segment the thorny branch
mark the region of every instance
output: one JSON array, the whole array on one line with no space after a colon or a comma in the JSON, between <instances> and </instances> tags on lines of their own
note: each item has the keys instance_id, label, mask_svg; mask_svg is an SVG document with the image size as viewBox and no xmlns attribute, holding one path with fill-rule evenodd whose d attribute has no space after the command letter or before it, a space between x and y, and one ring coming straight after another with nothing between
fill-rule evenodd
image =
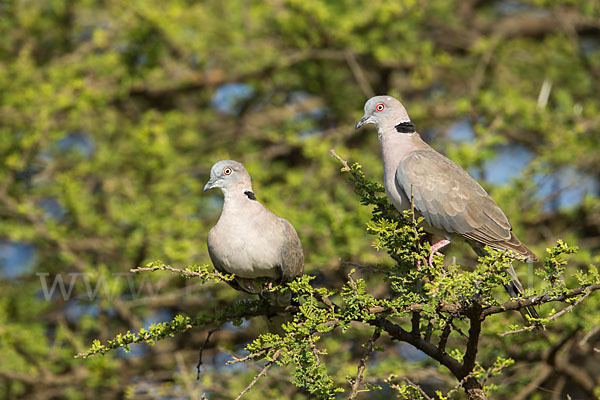
<instances>
[{"instance_id":1,"label":"thorny branch","mask_svg":"<svg viewBox=\"0 0 600 400\"><path fill-rule=\"evenodd\" d=\"M481 332L481 307L476 303L468 315L470 322L470 326L466 348L466 351L463 362L463 376L467 376L474 368L479 345L479 339Z\"/></svg>"},{"instance_id":2,"label":"thorny branch","mask_svg":"<svg viewBox=\"0 0 600 400\"><path fill-rule=\"evenodd\" d=\"M403 307L392 307L374 306L361 310L375 317L367 320L360 317L354 317L353 321L367 323L375 328L375 332L365 347L365 351L359 362L356 378L352 384L350 399L357 397L369 356L374 344L383 330L394 340L410 344L450 370L465 390L470 399L486 399L482 384L473 376L481 332L481 324L488 316L533 305L538 305L558 301L565 301L578 297L572 304L550 318L551 321L572 310L575 306L583 301L594 291L600 289L600 283L573 289L558 296L551 294L508 301L499 306L489 306L479 303L465 304L442 302L436 306L436 312L444 319L443 313L447 313L447 324L444 328L437 345L432 344L428 337L421 337L419 330L420 320L422 311L431 305L414 303ZM210 319L192 320L171 333L176 333L196 327L205 327L211 324L220 326L225 322L236 319L254 317L262 315L298 312L299 307L294 305L286 307L259 308L233 312L229 315L222 315ZM452 331L456 331L467 339L465 352L462 361L446 353L445 348ZM159 265L150 267L133 269L132 272L166 270L179 274L202 278L211 277L223 279L220 274L211 275L209 271L199 272L174 268L167 265ZM343 311L341 307L331 301L328 297L315 293L315 298L327 306L335 315L325 324L336 327L341 322L337 315ZM281 354L283 347L275 351L260 373L253 380L239 395L238 399L248 392L268 370ZM391 314L412 313L411 329L407 330L400 325L388 319ZM242 358L235 358L226 364L233 364L256 359L273 350L272 347L251 354ZM453 324L452 317L467 317L470 327L468 336ZM353 173L348 163L331 150L331 154L341 162L345 170L353 174L358 183L362 179ZM200 350L198 368L199 373L202 362L202 353L211 336L218 328L213 328L208 334ZM145 341L149 336L137 335L130 338L124 345ZM85 357L105 351L115 346L79 354L78 357ZM347 283L357 297L359 289L351 278ZM309 340L317 362L321 362L310 335Z\"/></svg>"},{"instance_id":3,"label":"thorny branch","mask_svg":"<svg viewBox=\"0 0 600 400\"><path fill-rule=\"evenodd\" d=\"M564 301L574 297L580 296L574 303L552 317L551 321L572 310L574 306L580 303L594 291L600 289L600 285L590 285L578 288L558 296L549 294L543 296L509 301L500 306L488 306L479 302L467 305L455 305L459 313L468 317L470 327L467 338L466 349L462 363L445 353L445 347L454 325L449 321L442 333L437 347L432 345L429 341L421 338L419 331L420 313L416 310L412 310L411 331L406 331L401 327L387 320L384 314L374 320L368 321L371 325L382 328L394 339L406 342L411 344L449 369L459 381L470 399L486 399L486 395L480 382L471 374L475 368L482 322L487 316L512 310L517 310L532 305L537 305L555 301ZM354 173L348 163L337 154L332 148L329 153L343 165L345 171L350 172L357 184L362 183L362 179ZM533 329L533 327L528 327L521 330L508 333L514 333Z\"/></svg>"},{"instance_id":4,"label":"thorny branch","mask_svg":"<svg viewBox=\"0 0 600 400\"><path fill-rule=\"evenodd\" d=\"M359 361L356 378L355 379L352 386L351 392L349 396L349 400L355 399L358 394L360 385L362 382L367 362L371 352L372 352L375 341L379 338L381 333L379 329L380 328L376 328L372 336L366 344L365 346L365 350L362 356Z\"/></svg>"},{"instance_id":5,"label":"thorny branch","mask_svg":"<svg viewBox=\"0 0 600 400\"><path fill-rule=\"evenodd\" d=\"M196 367L197 371L197 380L201 379L200 378L201 370L201 366L203 363L203 352L209 341L211 336L217 331L222 328L220 327L222 326L218 326L208 331L206 338L200 348L198 358L198 362Z\"/></svg>"},{"instance_id":6,"label":"thorny branch","mask_svg":"<svg viewBox=\"0 0 600 400\"><path fill-rule=\"evenodd\" d=\"M255 353L252 353L246 356L240 358L234 357L234 359L226 362L226 365L232 365L237 363L244 362L258 358L267 353L268 349L264 349L260 351Z\"/></svg>"},{"instance_id":7,"label":"thorny branch","mask_svg":"<svg viewBox=\"0 0 600 400\"><path fill-rule=\"evenodd\" d=\"M575 302L548 318L548 322L554 320L567 313L572 311L574 307L584 301L593 291L592 287L588 286L582 296L578 298ZM530 325L532 326L527 326L520 329L509 331L504 332L498 335L502 337L510 334L521 333L521 332L530 331L536 328L536 325Z\"/></svg>"},{"instance_id":8,"label":"thorny branch","mask_svg":"<svg viewBox=\"0 0 600 400\"><path fill-rule=\"evenodd\" d=\"M418 385L410 380L409 378L404 378L405 382L414 388L427 400L434 400L420 387L422 386Z\"/></svg>"},{"instance_id":9,"label":"thorny branch","mask_svg":"<svg viewBox=\"0 0 600 400\"><path fill-rule=\"evenodd\" d=\"M152 271L165 270L184 275L192 277L206 277L207 275L200 272L175 268L168 265L162 265L158 266L146 267L141 267L130 269L130 272L135 273L145 272ZM215 272L208 275L210 277L217 279L223 279L222 273Z\"/></svg>"},{"instance_id":10,"label":"thorny branch","mask_svg":"<svg viewBox=\"0 0 600 400\"><path fill-rule=\"evenodd\" d=\"M283 349L278 349L271 358L271 360L266 363L264 368L262 369L260 373L256 375L249 385L237 396L235 400L239 400L244 395L250 391L253 386L257 383L259 379L265 376L268 370L276 361L280 356Z\"/></svg>"}]
</instances>

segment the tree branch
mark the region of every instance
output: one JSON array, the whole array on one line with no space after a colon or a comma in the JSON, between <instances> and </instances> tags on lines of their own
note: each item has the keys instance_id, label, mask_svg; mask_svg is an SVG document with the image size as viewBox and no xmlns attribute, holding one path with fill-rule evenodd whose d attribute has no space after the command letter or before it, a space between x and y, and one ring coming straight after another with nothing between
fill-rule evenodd
<instances>
[{"instance_id":1,"label":"tree branch","mask_svg":"<svg viewBox=\"0 0 600 400\"><path fill-rule=\"evenodd\" d=\"M197 371L197 380L201 379L200 378L201 370L201 366L203 363L203 352L210 339L211 336L217 331L221 328L221 326L217 326L209 331L207 334L206 338L200 348L198 358L198 362L196 367Z\"/></svg>"},{"instance_id":2,"label":"tree branch","mask_svg":"<svg viewBox=\"0 0 600 400\"><path fill-rule=\"evenodd\" d=\"M376 328L372 336L366 344L365 346L365 350L362 356L359 361L356 378L352 386L351 392L349 396L349 400L355 399L358 394L358 390L361 383L363 379L363 375L366 368L366 363L368 360L369 356L373 349L374 342L380 337L380 332L379 328Z\"/></svg>"},{"instance_id":3,"label":"tree branch","mask_svg":"<svg viewBox=\"0 0 600 400\"><path fill-rule=\"evenodd\" d=\"M565 314L572 311L574 307L584 301L593 291L592 287L588 286L585 290L584 294L580 297L573 303L570 305L547 319L549 322L556 319ZM530 331L536 328L538 325L530 325L532 326L527 326L523 328L511 331L504 332L499 334L499 336L503 337L510 334L520 333L526 331ZM575 296L575 295L567 297L570 298ZM577 289L582 289L581 287Z\"/></svg>"},{"instance_id":4,"label":"tree branch","mask_svg":"<svg viewBox=\"0 0 600 400\"><path fill-rule=\"evenodd\" d=\"M479 337L481 333L481 310L480 306L476 304L470 311L468 316L470 321L470 325L469 334L466 347L466 351L463 362L463 376L466 376L471 373L476 361L476 356L478 351Z\"/></svg>"},{"instance_id":5,"label":"tree branch","mask_svg":"<svg viewBox=\"0 0 600 400\"><path fill-rule=\"evenodd\" d=\"M442 354L438 352L437 347L421 338L413 335L399 326L383 318L377 318L368 322L370 325L380 327L394 339L409 343L429 356L450 370L454 375L460 379L464 376L462 372L462 365L454 358L446 354Z\"/></svg>"},{"instance_id":6,"label":"tree branch","mask_svg":"<svg viewBox=\"0 0 600 400\"><path fill-rule=\"evenodd\" d=\"M135 273L163 270L169 271L183 275L195 277L201 277L205 278L207 275L199 272L188 270L174 268L168 265L161 265L159 266L145 267L141 267L130 269L130 272ZM211 277L217 279L222 279L222 275L216 272L208 275Z\"/></svg>"},{"instance_id":7,"label":"tree branch","mask_svg":"<svg viewBox=\"0 0 600 400\"><path fill-rule=\"evenodd\" d=\"M256 375L249 385L237 396L235 400L239 400L244 395L250 391L253 386L257 383L259 379L265 376L268 370L279 357L283 349L278 349L273 355L270 361L267 362L265 366L261 371L260 373Z\"/></svg>"},{"instance_id":8,"label":"tree branch","mask_svg":"<svg viewBox=\"0 0 600 400\"><path fill-rule=\"evenodd\" d=\"M412 381L408 378L404 378L404 379L407 383L408 384L417 390L420 394L422 396L426 399L424 400L434 400L420 387L422 386L418 385Z\"/></svg>"},{"instance_id":9,"label":"tree branch","mask_svg":"<svg viewBox=\"0 0 600 400\"><path fill-rule=\"evenodd\" d=\"M538 297L525 298L509 301L499 306L491 306L483 309L482 317L484 320L487 316L511 310L518 310L525 307L539 305L551 302L561 302L573 297L575 297L581 294L588 289L592 292L600 289L600 284L593 284L595 285L584 286L573 289L567 293L559 296L554 296L549 294Z\"/></svg>"}]
</instances>

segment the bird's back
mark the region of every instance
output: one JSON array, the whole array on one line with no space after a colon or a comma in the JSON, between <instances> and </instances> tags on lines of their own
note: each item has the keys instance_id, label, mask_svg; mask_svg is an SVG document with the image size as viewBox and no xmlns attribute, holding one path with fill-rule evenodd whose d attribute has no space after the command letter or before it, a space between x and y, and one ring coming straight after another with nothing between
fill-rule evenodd
<instances>
[{"instance_id":1,"label":"bird's back","mask_svg":"<svg viewBox=\"0 0 600 400\"><path fill-rule=\"evenodd\" d=\"M515 256L530 261L537 259L533 253L517 239L508 220L500 208L483 188L465 170L449 159L429 147L414 152L399 163L396 173L396 181L400 189L404 190L407 196L413 195L415 207L425 219L427 224L439 231L459 234L470 240L501 250L510 250L516 253Z\"/></svg>"}]
</instances>

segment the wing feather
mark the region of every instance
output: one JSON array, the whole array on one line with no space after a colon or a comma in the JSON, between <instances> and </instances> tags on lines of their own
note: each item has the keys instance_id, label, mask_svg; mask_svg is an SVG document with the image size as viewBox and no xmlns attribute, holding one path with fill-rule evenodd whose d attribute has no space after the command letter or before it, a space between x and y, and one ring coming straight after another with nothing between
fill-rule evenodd
<instances>
[{"instance_id":1,"label":"wing feather","mask_svg":"<svg viewBox=\"0 0 600 400\"><path fill-rule=\"evenodd\" d=\"M421 214L429 225L447 232L460 234L470 239L496 248L509 249L529 258L536 257L513 235L511 225L503 212L483 188L462 168L444 156L430 149L416 151L401 162L396 171L396 184L406 193L413 193L415 207Z\"/></svg>"},{"instance_id":2,"label":"wing feather","mask_svg":"<svg viewBox=\"0 0 600 400\"><path fill-rule=\"evenodd\" d=\"M288 281L292 280L298 276L302 275L304 268L304 256L301 242L296 231L291 223L283 218L279 218L282 224L284 241L282 248L282 263L281 261L282 278L284 281Z\"/></svg>"}]
</instances>

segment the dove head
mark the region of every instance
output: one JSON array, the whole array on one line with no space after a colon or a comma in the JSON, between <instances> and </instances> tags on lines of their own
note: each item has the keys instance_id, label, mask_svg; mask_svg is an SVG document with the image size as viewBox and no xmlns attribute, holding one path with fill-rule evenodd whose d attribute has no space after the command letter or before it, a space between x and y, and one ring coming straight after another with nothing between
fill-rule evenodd
<instances>
[{"instance_id":1,"label":"dove head","mask_svg":"<svg viewBox=\"0 0 600 400\"><path fill-rule=\"evenodd\" d=\"M416 132L414 127L403 105L397 100L390 96L376 96L371 98L365 103L364 110L364 116L357 124L355 130L366 124L374 124L380 135L386 132L397 132L407 134L411 134Z\"/></svg>"},{"instance_id":2,"label":"dove head","mask_svg":"<svg viewBox=\"0 0 600 400\"><path fill-rule=\"evenodd\" d=\"M213 188L220 188L225 195L230 190L240 189L240 193L244 193L246 191L252 192L251 179L249 174L243 165L237 161L229 160L223 160L214 164L211 169L210 178L204 187L203 192Z\"/></svg>"}]
</instances>

